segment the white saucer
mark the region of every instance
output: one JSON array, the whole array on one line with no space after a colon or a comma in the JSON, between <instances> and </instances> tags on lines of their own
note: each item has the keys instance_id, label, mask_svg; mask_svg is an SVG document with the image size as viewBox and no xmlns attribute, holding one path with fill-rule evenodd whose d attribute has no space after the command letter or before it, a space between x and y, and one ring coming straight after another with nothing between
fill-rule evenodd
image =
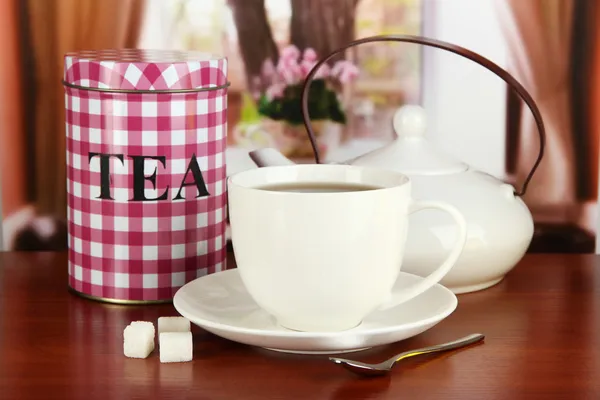
<instances>
[{"instance_id":1,"label":"white saucer","mask_svg":"<svg viewBox=\"0 0 600 400\"><path fill-rule=\"evenodd\" d=\"M410 301L391 309L375 312L366 317L360 325L352 329L340 332L301 332L289 330L278 325L270 315L258 307L246 290L241 280L237 268L205 276L190 282L178 290L174 297L174 306L179 313L193 323L216 335L234 341L278 351L307 354L326 354L358 351L375 346L388 344L410 338L429 329L451 314L457 307L457 297L448 289L438 284ZM400 289L423 278L407 273L401 273L394 290Z\"/></svg>"}]
</instances>

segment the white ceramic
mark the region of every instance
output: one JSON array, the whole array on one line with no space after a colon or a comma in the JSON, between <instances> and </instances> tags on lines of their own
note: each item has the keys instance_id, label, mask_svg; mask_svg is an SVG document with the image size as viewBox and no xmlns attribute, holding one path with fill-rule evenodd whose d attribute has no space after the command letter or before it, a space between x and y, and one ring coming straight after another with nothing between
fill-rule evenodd
<instances>
[{"instance_id":1,"label":"white ceramic","mask_svg":"<svg viewBox=\"0 0 600 400\"><path fill-rule=\"evenodd\" d=\"M275 317L282 326L299 331L340 331L356 327L365 316L379 307L392 307L415 297L440 281L450 270L460 255L466 238L466 226L463 218L455 208L441 202L414 202L411 197L411 181L404 175L391 170L344 165L326 165L309 164L262 168L241 172L228 178L229 215L233 248L241 278L250 294L260 306ZM453 238L449 255L423 280L402 292L390 293L401 267L408 226L408 214L425 209L438 209L446 212L455 222L458 228ZM262 186L283 183L321 183L362 184L377 187L373 190L307 193L262 190Z\"/></svg>"},{"instance_id":2,"label":"white ceramic","mask_svg":"<svg viewBox=\"0 0 600 400\"><path fill-rule=\"evenodd\" d=\"M291 331L278 325L273 318L256 304L245 288L236 269L232 269L198 278L182 287L174 296L174 306L180 314L202 328L219 336L237 342L279 351L312 354L340 353L356 351L375 346L384 345L410 338L423 332L434 326L453 312L457 306L456 296L449 290L438 284L416 297L396 307L369 314L358 327L345 331L320 333ZM401 272L393 290L402 292L408 287L422 280L421 277Z\"/></svg>"},{"instance_id":3,"label":"white ceramic","mask_svg":"<svg viewBox=\"0 0 600 400\"><path fill-rule=\"evenodd\" d=\"M457 293L464 293L487 288L497 283L513 268L526 252L533 235L533 220L530 212L520 197L516 196L514 187L482 172L471 169L468 165L455 160L439 151L425 139L426 117L424 110L417 106L405 106L395 113L393 124L398 137L393 143L343 163L346 164L384 168L408 174L412 182L414 198L421 200L439 200L453 205L464 215L468 225L468 235L464 250L456 264L442 280L442 284ZM432 213L420 213L410 218L410 227L402 270L422 276L429 275L449 253L453 245L458 230L450 218ZM263 149L250 152L250 157L260 166L278 165L291 162L272 149Z\"/></svg>"},{"instance_id":4,"label":"white ceramic","mask_svg":"<svg viewBox=\"0 0 600 400\"><path fill-rule=\"evenodd\" d=\"M387 144L387 141L365 138L359 138L350 140L327 152L326 160L344 160L356 157L365 152L379 148ZM258 168L249 156L249 149L241 147L231 146L227 146L226 153L227 177L243 171ZM231 236L230 227L227 223L226 238L230 242ZM305 163L312 163L314 160L301 160Z\"/></svg>"}]
</instances>

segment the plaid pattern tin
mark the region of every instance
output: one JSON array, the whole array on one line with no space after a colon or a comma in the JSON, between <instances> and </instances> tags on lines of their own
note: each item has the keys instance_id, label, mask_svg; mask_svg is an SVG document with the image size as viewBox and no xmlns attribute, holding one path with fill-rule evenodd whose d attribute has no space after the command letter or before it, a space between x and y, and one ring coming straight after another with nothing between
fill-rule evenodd
<instances>
[{"instance_id":1,"label":"plaid pattern tin","mask_svg":"<svg viewBox=\"0 0 600 400\"><path fill-rule=\"evenodd\" d=\"M69 251L69 286L81 295L107 301L123 303L147 303L169 301L180 287L191 280L226 268L226 190L227 68L226 59L198 53L133 50L106 50L93 52L70 53L65 56L64 83L65 88Z\"/></svg>"}]
</instances>

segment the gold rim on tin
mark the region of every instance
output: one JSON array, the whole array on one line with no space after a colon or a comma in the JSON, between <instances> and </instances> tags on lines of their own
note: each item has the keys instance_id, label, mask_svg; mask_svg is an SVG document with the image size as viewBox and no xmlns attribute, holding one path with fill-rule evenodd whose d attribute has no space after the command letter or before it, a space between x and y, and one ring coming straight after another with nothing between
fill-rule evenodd
<instances>
[{"instance_id":1,"label":"gold rim on tin","mask_svg":"<svg viewBox=\"0 0 600 400\"><path fill-rule=\"evenodd\" d=\"M168 304L173 302L173 299L157 300L129 300L109 298L101 297L87 294L80 292L69 286L68 289L73 293L83 298L100 302L113 304L124 305L153 305Z\"/></svg>"},{"instance_id":2,"label":"gold rim on tin","mask_svg":"<svg viewBox=\"0 0 600 400\"><path fill-rule=\"evenodd\" d=\"M192 93L210 91L225 89L229 87L231 83L229 81L225 84L217 86L196 88L186 89L163 89L151 90L143 89L145 90L125 89L115 89L105 88L87 87L70 83L62 79L62 84L67 87L83 90L92 91L111 93L136 93L149 94L172 93Z\"/></svg>"}]
</instances>

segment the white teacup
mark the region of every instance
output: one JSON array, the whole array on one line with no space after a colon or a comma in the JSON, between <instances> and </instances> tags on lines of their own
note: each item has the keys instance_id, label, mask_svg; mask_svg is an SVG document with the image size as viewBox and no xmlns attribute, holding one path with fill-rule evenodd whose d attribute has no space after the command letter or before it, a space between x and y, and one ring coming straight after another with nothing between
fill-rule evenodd
<instances>
[{"instance_id":1,"label":"white teacup","mask_svg":"<svg viewBox=\"0 0 600 400\"><path fill-rule=\"evenodd\" d=\"M356 166L311 164L268 167L237 173L228 178L229 214L233 247L240 276L249 293L259 306L276 318L280 326L299 331L340 331L350 329L360 324L363 318L376 309L393 307L418 295L437 283L446 275L458 259L466 241L466 224L462 215L452 206L445 203L414 201L411 197L411 182L407 176L393 171ZM445 261L435 271L415 285L397 293L392 291L402 263L407 233L409 213L432 208L447 211L457 223L459 233L454 247ZM303 192L289 191L292 186Z\"/></svg>"}]
</instances>

